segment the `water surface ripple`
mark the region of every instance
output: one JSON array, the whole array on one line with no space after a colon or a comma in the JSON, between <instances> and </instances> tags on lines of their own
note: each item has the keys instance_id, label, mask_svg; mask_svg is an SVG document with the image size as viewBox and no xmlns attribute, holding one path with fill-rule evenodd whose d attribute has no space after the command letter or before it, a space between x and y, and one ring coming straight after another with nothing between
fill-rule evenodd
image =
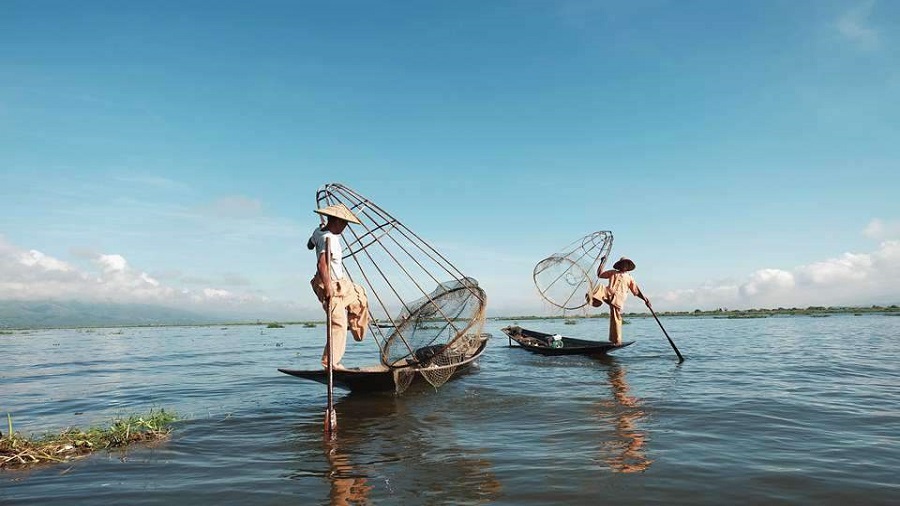
<instances>
[{"instance_id":1,"label":"water surface ripple","mask_svg":"<svg viewBox=\"0 0 900 506\"><path fill-rule=\"evenodd\" d=\"M313 368L321 352L323 328L235 326L17 331L0 339L0 414L10 413L18 431L30 434L109 423L115 417L164 407L181 415L170 440L121 452L103 453L69 464L0 472L0 503L5 504L281 504L485 504L576 504L600 502L698 504L746 503L891 504L900 496L900 379L900 317L835 315L827 318L779 317L760 319L664 318L665 326L688 359L680 366L653 319L633 319L624 331L638 343L607 358L543 357L510 347L500 328L511 321L489 321L487 330L495 336L476 370L436 390L426 385L415 386L403 396L337 394L339 433L334 442L322 439L325 387L280 374L276 367ZM586 338L602 336L605 321L520 321L528 328ZM366 365L375 347L371 340L348 346L347 365Z\"/></svg>"}]
</instances>

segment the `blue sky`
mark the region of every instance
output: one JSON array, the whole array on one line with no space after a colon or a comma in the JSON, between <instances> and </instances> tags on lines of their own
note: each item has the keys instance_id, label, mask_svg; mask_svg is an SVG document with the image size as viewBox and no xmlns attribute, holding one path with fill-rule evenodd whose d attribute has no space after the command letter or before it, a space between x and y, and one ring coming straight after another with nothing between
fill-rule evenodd
<instances>
[{"instance_id":1,"label":"blue sky","mask_svg":"<svg viewBox=\"0 0 900 506\"><path fill-rule=\"evenodd\" d=\"M314 260L303 244L314 224L314 191L325 182L341 181L373 199L442 251L489 292L492 314L546 312L530 282L534 263L589 231L610 229L616 236L614 256L628 255L639 264L635 276L660 309L900 302L900 56L900 5L888 1L633 2L95 2L5 1L0 13L0 299L75 298L163 303L229 312L304 317L318 315L308 283Z\"/></svg>"}]
</instances>

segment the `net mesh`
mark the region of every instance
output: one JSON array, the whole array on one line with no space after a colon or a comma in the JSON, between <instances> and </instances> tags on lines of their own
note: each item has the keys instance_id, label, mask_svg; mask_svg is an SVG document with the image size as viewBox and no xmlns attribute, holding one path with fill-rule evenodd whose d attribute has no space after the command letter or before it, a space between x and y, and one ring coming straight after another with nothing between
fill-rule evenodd
<instances>
[{"instance_id":1,"label":"net mesh","mask_svg":"<svg viewBox=\"0 0 900 506\"><path fill-rule=\"evenodd\" d=\"M596 273L611 251L614 237L610 231L599 231L587 235L571 243L561 250L538 262L533 271L533 280L542 298L556 308L566 311L579 310L587 305L586 295L596 287Z\"/></svg>"},{"instance_id":2,"label":"net mesh","mask_svg":"<svg viewBox=\"0 0 900 506\"><path fill-rule=\"evenodd\" d=\"M344 268L352 281L363 286L367 293L371 318L369 328L380 349L380 359L383 364L395 369L395 383L399 392L406 389L417 371L434 386L440 386L467 360L478 350L474 336L482 339L487 297L475 279L465 276L441 254L398 220L376 204L344 185L334 183L323 186L317 193L317 205L321 207L341 203L347 206L363 223L349 225L342 234L345 245L343 253Z\"/></svg>"}]
</instances>

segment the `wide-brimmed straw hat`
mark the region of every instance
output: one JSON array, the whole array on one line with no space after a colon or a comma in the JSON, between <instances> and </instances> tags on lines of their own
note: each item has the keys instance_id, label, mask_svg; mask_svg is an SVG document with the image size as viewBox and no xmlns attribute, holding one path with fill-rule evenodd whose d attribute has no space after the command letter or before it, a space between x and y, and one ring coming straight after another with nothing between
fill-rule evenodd
<instances>
[{"instance_id":1,"label":"wide-brimmed straw hat","mask_svg":"<svg viewBox=\"0 0 900 506\"><path fill-rule=\"evenodd\" d=\"M631 260L625 257L621 257L613 266L614 270L625 271L633 271L636 267L635 263Z\"/></svg>"},{"instance_id":2,"label":"wide-brimmed straw hat","mask_svg":"<svg viewBox=\"0 0 900 506\"><path fill-rule=\"evenodd\" d=\"M351 223L361 224L360 220L342 203L331 205L326 207L314 210L314 212L321 215L339 218Z\"/></svg>"}]
</instances>

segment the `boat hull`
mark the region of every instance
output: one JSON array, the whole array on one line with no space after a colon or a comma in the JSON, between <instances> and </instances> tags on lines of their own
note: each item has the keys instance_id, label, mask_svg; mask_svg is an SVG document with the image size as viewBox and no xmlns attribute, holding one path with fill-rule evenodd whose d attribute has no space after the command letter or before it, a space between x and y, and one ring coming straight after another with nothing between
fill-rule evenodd
<instances>
[{"instance_id":1,"label":"boat hull","mask_svg":"<svg viewBox=\"0 0 900 506\"><path fill-rule=\"evenodd\" d=\"M390 368L379 364L375 366L344 369L335 369L332 374L334 386L340 388L354 392L397 392L397 375L412 372L416 373L415 378L418 379L420 375L415 366ZM298 370L279 368L282 373L328 385L328 373L327 369L303 370ZM489 334L472 355L456 365L456 370L451 379L459 375L471 366L483 353L487 346Z\"/></svg>"},{"instance_id":2,"label":"boat hull","mask_svg":"<svg viewBox=\"0 0 900 506\"><path fill-rule=\"evenodd\" d=\"M633 341L624 342L620 345L615 345L609 342L586 340L568 337L562 337L563 347L553 348L549 344L553 334L545 333L522 328L518 326L509 326L501 329L511 340L516 342L519 347L531 352L549 356L572 355L605 355L612 351L620 349L633 344Z\"/></svg>"}]
</instances>

